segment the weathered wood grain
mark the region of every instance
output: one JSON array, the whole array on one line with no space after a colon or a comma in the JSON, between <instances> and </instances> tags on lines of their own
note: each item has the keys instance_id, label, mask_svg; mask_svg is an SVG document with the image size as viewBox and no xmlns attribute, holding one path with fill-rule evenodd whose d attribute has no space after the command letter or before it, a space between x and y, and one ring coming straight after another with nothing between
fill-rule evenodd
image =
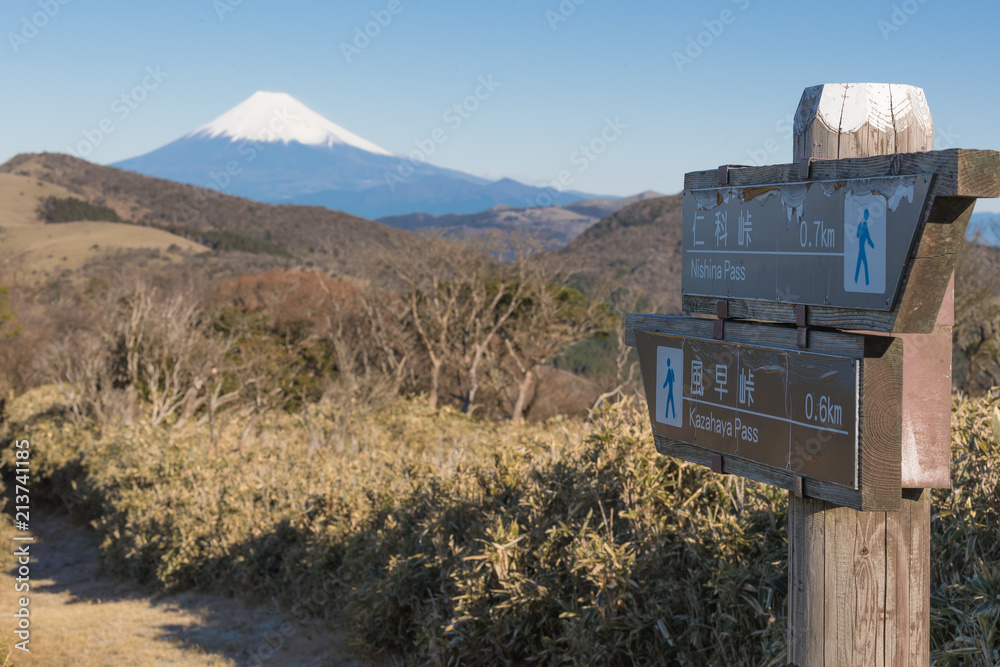
<instances>
[{"instance_id":1,"label":"weathered wood grain","mask_svg":"<svg viewBox=\"0 0 1000 667\"><path fill-rule=\"evenodd\" d=\"M810 306L806 310L806 326L886 332L892 332L895 324L897 312L867 311ZM765 322L794 324L796 320L794 304L740 299L728 299L730 319L739 320L756 320ZM718 300L710 297L690 295L683 295L682 300L682 309L689 314L713 314Z\"/></svg>"},{"instance_id":2,"label":"weathered wood grain","mask_svg":"<svg viewBox=\"0 0 1000 667\"><path fill-rule=\"evenodd\" d=\"M893 126L895 134L895 145L893 153L908 153L933 150L933 120L923 90L917 87L897 84L889 84Z\"/></svg>"},{"instance_id":3,"label":"weathered wood grain","mask_svg":"<svg viewBox=\"0 0 1000 667\"><path fill-rule=\"evenodd\" d=\"M903 342L898 339L871 337L866 339L866 357L861 366L861 418L860 431L863 435L860 451L859 477L863 508L897 509L900 505L903 372Z\"/></svg>"},{"instance_id":4,"label":"weathered wood grain","mask_svg":"<svg viewBox=\"0 0 1000 667\"><path fill-rule=\"evenodd\" d=\"M816 160L811 165L808 180L836 180L903 175L936 174L929 193L933 196L992 198L1000 196L1000 154L992 150L950 149L946 150L852 158ZM790 163L757 167L732 167L729 172L729 186L742 187L802 182L799 163ZM718 174L716 169L685 173L684 189L718 188Z\"/></svg>"},{"instance_id":5,"label":"weathered wood grain","mask_svg":"<svg viewBox=\"0 0 1000 667\"><path fill-rule=\"evenodd\" d=\"M831 570L835 583L833 591L828 590L828 600L832 600L836 610L835 616L837 623L835 628L837 664L868 667L882 663L878 656L884 657L884 625L881 621L885 587L885 564L884 560L885 518L883 513L856 512L846 508L831 508L826 511L827 551L825 563L836 563L842 565Z\"/></svg>"},{"instance_id":6,"label":"weathered wood grain","mask_svg":"<svg viewBox=\"0 0 1000 667\"><path fill-rule=\"evenodd\" d=\"M635 331L640 330L649 332L698 337L708 339L713 339L714 320L639 313L629 313L626 317L626 345L635 346ZM781 326L765 326L743 322L726 321L723 341L803 352L797 345L796 328ZM865 357L864 337L856 334L827 331L812 331L809 337L807 351L859 359Z\"/></svg>"},{"instance_id":7,"label":"weathered wood grain","mask_svg":"<svg viewBox=\"0 0 1000 667\"><path fill-rule=\"evenodd\" d=\"M884 664L888 667L897 667L907 665L909 637L909 596L910 592L908 579L909 565L909 541L911 504L905 503L898 512L886 513L886 584L885 627L884 632L887 639L884 654Z\"/></svg>"},{"instance_id":8,"label":"weathered wood grain","mask_svg":"<svg viewBox=\"0 0 1000 667\"><path fill-rule=\"evenodd\" d=\"M897 333L929 333L933 332L939 310L943 300L974 209L976 199L961 197L939 197L934 199L930 208L927 221L919 233L919 241L914 250L914 257L901 285L902 296L893 330Z\"/></svg>"},{"instance_id":9,"label":"weathered wood grain","mask_svg":"<svg viewBox=\"0 0 1000 667\"><path fill-rule=\"evenodd\" d=\"M839 152L839 143L837 139L846 88L846 84L826 84L807 88L803 92L794 118L793 133L793 158L796 163L800 155L818 159L837 159Z\"/></svg>"},{"instance_id":10,"label":"weathered wood grain","mask_svg":"<svg viewBox=\"0 0 1000 667\"><path fill-rule=\"evenodd\" d=\"M824 592L825 582L823 578L797 576L794 580L790 580L788 605L791 613L802 620L801 624L789 628L789 656L822 656L825 618ZM817 530L815 525L817 521L823 522L823 511L826 505L823 501L808 498L789 506L788 525L789 556L790 570L802 574L811 563L823 562L825 556L824 530Z\"/></svg>"},{"instance_id":11,"label":"weathered wood grain","mask_svg":"<svg viewBox=\"0 0 1000 667\"><path fill-rule=\"evenodd\" d=\"M807 614L804 608L806 602L804 581L799 577L793 578L789 573L787 600L787 607L789 615L803 619L798 626L788 628L787 640L788 644L787 651L789 656L809 650L804 646L809 633L806 620ZM797 504L788 506L786 534L788 542L788 555L789 571L801 571L806 561L806 553L804 533L801 524L804 520L805 510L804 504Z\"/></svg>"},{"instance_id":12,"label":"weathered wood grain","mask_svg":"<svg viewBox=\"0 0 1000 667\"><path fill-rule=\"evenodd\" d=\"M909 626L907 652L911 665L929 665L930 603L930 554L931 492L926 489L906 490L904 498L910 514L907 584L909 589L908 596L909 605L908 616ZM897 573L897 577L901 577L901 573Z\"/></svg>"},{"instance_id":13,"label":"weathered wood grain","mask_svg":"<svg viewBox=\"0 0 1000 667\"><path fill-rule=\"evenodd\" d=\"M848 84L825 84L804 89L794 120L793 162L798 163L801 158L834 159L864 155L879 155L933 150L933 121L922 89L910 85L890 84L852 83Z\"/></svg>"},{"instance_id":14,"label":"weathered wood grain","mask_svg":"<svg viewBox=\"0 0 1000 667\"><path fill-rule=\"evenodd\" d=\"M824 633L821 642L824 651L819 655L808 656L803 661L796 663L802 667L815 664L834 665L844 664L838 654L839 642L837 641L838 631L845 623L843 611L838 604L836 593L842 586L840 579L841 570L833 566L836 559L835 546L838 537L836 527L836 512L838 508L827 503L811 528L823 534L824 548L823 559L806 564L807 571L800 575L808 578L815 577L823 581L824 591ZM790 625L799 623L799 619L789 618ZM817 535L806 538L817 540L821 538ZM828 556L831 562L827 563Z\"/></svg>"},{"instance_id":15,"label":"weathered wood grain","mask_svg":"<svg viewBox=\"0 0 1000 667\"><path fill-rule=\"evenodd\" d=\"M930 599L928 594L930 583L930 552L928 546L930 538L930 491L925 489L906 489L904 493L904 504L900 511L886 514L886 535L887 585L885 624L888 641L885 647L885 666L892 667L929 664Z\"/></svg>"},{"instance_id":16,"label":"weathered wood grain","mask_svg":"<svg viewBox=\"0 0 1000 667\"><path fill-rule=\"evenodd\" d=\"M809 523L799 522L796 533L790 532L789 585L817 589L822 581L824 600L823 648L793 640L816 625L801 605L789 606L789 662L796 665L861 665L924 666L929 664L929 622L930 492L900 491L897 511L865 512L851 506L826 507L819 512L824 520ZM810 178L826 178L831 170L842 174L879 168L906 174L911 169L937 173L932 186L933 202L916 248L909 281L930 285L933 293L942 279L942 268L967 223L968 197L997 196L997 154L990 152L941 151L843 160L834 165L814 162ZM887 344L881 357L870 348L862 372L863 406L872 403L873 394L887 403L862 414L862 434L877 430L876 441L867 443L883 454L861 459L862 497L869 475L881 476L878 466L884 455L891 476L897 476L901 435L895 432L902 413L899 339ZM929 114L893 124L895 151L933 141ZM926 301L901 302L901 317L910 319L894 327L926 327L927 312L934 310L931 327L936 320L943 294L925 294ZM842 148L860 152L889 147L888 138L884 141L838 143L840 158L848 157ZM733 170L732 181L784 174L794 180L790 170L779 167L769 174ZM820 541L825 545L823 556L806 559L791 556ZM789 516L800 517L806 510L806 501L789 495ZM822 103L803 95L805 103L821 108ZM814 125L812 133L829 131L824 125ZM819 140L812 138L801 146L815 145ZM847 98L847 91L832 91Z\"/></svg>"}]
</instances>

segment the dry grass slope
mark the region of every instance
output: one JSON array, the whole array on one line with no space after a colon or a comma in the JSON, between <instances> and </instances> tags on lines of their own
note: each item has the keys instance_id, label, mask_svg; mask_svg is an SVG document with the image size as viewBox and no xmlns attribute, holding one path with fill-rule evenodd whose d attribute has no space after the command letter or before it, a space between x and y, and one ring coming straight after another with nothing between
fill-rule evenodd
<instances>
[{"instance_id":1,"label":"dry grass slope","mask_svg":"<svg viewBox=\"0 0 1000 667\"><path fill-rule=\"evenodd\" d=\"M0 201L4 202L0 210L0 227L10 227L32 225L39 224L37 210L41 201L48 197L68 197L72 194L65 188L55 184L39 180L20 173L9 173L0 173Z\"/></svg>"},{"instance_id":2,"label":"dry grass slope","mask_svg":"<svg viewBox=\"0 0 1000 667\"><path fill-rule=\"evenodd\" d=\"M65 155L43 153L18 155L0 167L0 174L27 174L32 180L55 185L72 196L112 208L121 218L148 225L171 226L245 234L262 241L280 244L300 261L308 261L338 273L357 276L376 281L391 279L390 261L402 257L422 257L431 241L422 236L339 212L317 207L263 204L205 189L94 164Z\"/></svg>"},{"instance_id":3,"label":"dry grass slope","mask_svg":"<svg viewBox=\"0 0 1000 667\"><path fill-rule=\"evenodd\" d=\"M156 229L120 223L100 222L74 222L67 223L13 227L0 231L0 243L4 252L18 256L18 272L29 282L46 282L68 271L72 272L101 257L113 257L117 252L139 250L156 251L156 257L162 262L182 261L190 255L209 252L208 248L178 236Z\"/></svg>"}]
</instances>

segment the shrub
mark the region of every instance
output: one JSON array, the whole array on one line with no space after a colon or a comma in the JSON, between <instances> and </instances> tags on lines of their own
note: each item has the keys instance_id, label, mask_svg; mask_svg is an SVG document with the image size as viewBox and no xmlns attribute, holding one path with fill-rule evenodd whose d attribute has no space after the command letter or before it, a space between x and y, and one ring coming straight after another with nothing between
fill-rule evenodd
<instances>
[{"instance_id":1,"label":"shrub","mask_svg":"<svg viewBox=\"0 0 1000 667\"><path fill-rule=\"evenodd\" d=\"M39 219L47 223L61 223L79 221L125 222L114 210L106 206L96 205L84 200L78 199L73 197L61 198L50 196L41 201L38 210Z\"/></svg>"},{"instance_id":2,"label":"shrub","mask_svg":"<svg viewBox=\"0 0 1000 667\"><path fill-rule=\"evenodd\" d=\"M932 529L932 658L936 664L992 667L1000 663L1000 508L996 505L1000 495L1000 389L995 388L984 396L976 400L956 399L953 414L953 489L934 490Z\"/></svg>"},{"instance_id":3,"label":"shrub","mask_svg":"<svg viewBox=\"0 0 1000 667\"><path fill-rule=\"evenodd\" d=\"M454 664L785 664L786 493L657 455L652 447L646 410L629 400L602 409L591 422L563 421L534 425L475 421L447 407L434 412L420 401L399 400L384 410L343 418L345 397L325 398L301 414L264 413L246 448L237 422L222 425L217 455L200 455L206 427L193 421L173 430L142 423L95 430L62 417L48 391L34 390L11 406L12 430L32 440L36 488L78 509L100 532L105 566L157 589L195 588L245 593L294 605L320 589L335 592L331 603L313 610L350 623L358 643L370 653L404 654L413 663ZM1000 517L995 501L1000 495L1000 389L979 400L956 399L954 417L955 489L935 491L932 530L932 653L936 664L993 666L1000 657ZM316 448L313 427L335 435ZM9 470L13 453L8 443L0 459Z\"/></svg>"},{"instance_id":4,"label":"shrub","mask_svg":"<svg viewBox=\"0 0 1000 667\"><path fill-rule=\"evenodd\" d=\"M17 427L40 443L32 461L51 493L94 518L108 567L152 586L246 592L291 603L332 579L337 583L358 637L372 651L395 650L444 662L489 663L526 660L620 663L658 658L668 662L759 661L782 642L783 530L782 493L729 479L656 455L649 444L647 417L632 405L610 407L592 427L574 421L535 426L476 422L447 408L435 413L416 400L355 421L326 447L316 452L298 415L274 413L261 419L262 435L242 454L233 446L239 436L234 424L223 433L216 457L193 456L205 434L195 423L172 431L141 424L94 431L50 415ZM313 419L331 429L339 406L325 401L313 408Z\"/></svg>"},{"instance_id":5,"label":"shrub","mask_svg":"<svg viewBox=\"0 0 1000 667\"><path fill-rule=\"evenodd\" d=\"M287 249L278 244L258 239L246 234L224 230L206 230L174 225L151 224L150 226L188 239L217 251L237 251L258 254L266 254L284 257L292 257Z\"/></svg>"},{"instance_id":6,"label":"shrub","mask_svg":"<svg viewBox=\"0 0 1000 667\"><path fill-rule=\"evenodd\" d=\"M137 397L145 399L151 425L156 426L168 422L179 425L205 410L211 419L215 410L236 397L234 392L221 393L226 384L225 363L227 341L212 330L191 294L163 294L140 280L109 292L105 301L89 304L92 328L69 331L64 337L55 337L34 363L39 375L59 387L64 394L69 415L81 426L93 419L100 426L132 420Z\"/></svg>"}]
</instances>

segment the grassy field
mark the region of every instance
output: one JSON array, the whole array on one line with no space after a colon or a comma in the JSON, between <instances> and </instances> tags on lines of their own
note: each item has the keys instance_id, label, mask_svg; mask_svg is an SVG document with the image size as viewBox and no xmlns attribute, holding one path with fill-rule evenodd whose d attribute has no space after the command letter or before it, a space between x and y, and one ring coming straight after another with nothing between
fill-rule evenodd
<instances>
[{"instance_id":1,"label":"grassy field","mask_svg":"<svg viewBox=\"0 0 1000 667\"><path fill-rule=\"evenodd\" d=\"M273 414L246 441L236 421L223 426L215 453L208 454L208 426L193 423L174 431L142 423L100 429L72 422L60 410L61 393L48 386L16 399L9 412L11 432L32 439L36 485L90 521L100 538L106 568L158 591L201 590L248 593L293 608L320 586L333 587L338 603L314 611L334 622L349 622L355 646L370 656L404 656L415 664L517 664L529 659L545 664L784 664L786 554L785 493L659 456L653 451L645 406L629 401L604 409L590 421L558 420L536 425L476 421L447 408L435 412L419 401L398 400L378 411L349 416L339 401L323 400L303 415ZM1000 517L995 502L1000 492L1000 392L976 401L955 400L955 490L934 492L932 649L937 664L991 666L1000 658ZM330 446L317 447L316 432L329 436Z\"/></svg>"},{"instance_id":2,"label":"grassy field","mask_svg":"<svg viewBox=\"0 0 1000 667\"><path fill-rule=\"evenodd\" d=\"M41 201L48 197L67 197L72 196L69 190L59 185L14 173L0 173L0 201L4 202L0 210L0 227L18 227L38 224L37 210Z\"/></svg>"},{"instance_id":3,"label":"grassy field","mask_svg":"<svg viewBox=\"0 0 1000 667\"><path fill-rule=\"evenodd\" d=\"M205 246L157 229L122 223L98 222L73 222L67 223L10 227L0 230L0 239L5 253L10 253L18 257L18 271L28 282L42 282L60 276L66 271L76 271L93 260L114 255L117 251L132 250L157 251L157 261L176 261L188 254L210 252Z\"/></svg>"}]
</instances>

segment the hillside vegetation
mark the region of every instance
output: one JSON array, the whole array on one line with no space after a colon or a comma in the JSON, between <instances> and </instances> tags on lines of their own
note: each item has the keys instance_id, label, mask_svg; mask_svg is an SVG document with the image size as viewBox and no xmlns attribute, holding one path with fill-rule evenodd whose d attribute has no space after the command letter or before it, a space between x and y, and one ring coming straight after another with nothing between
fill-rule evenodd
<instances>
[{"instance_id":1,"label":"hillside vegetation","mask_svg":"<svg viewBox=\"0 0 1000 667\"><path fill-rule=\"evenodd\" d=\"M38 211L39 218L46 223L59 223L85 221L123 222L116 212L107 206L95 205L87 201L71 197L62 198L50 196L41 201Z\"/></svg>"},{"instance_id":2,"label":"hillside vegetation","mask_svg":"<svg viewBox=\"0 0 1000 667\"><path fill-rule=\"evenodd\" d=\"M424 282L399 301L360 282L309 272L274 271L221 283L208 304L134 282L79 296L72 322L49 322L67 332L37 343L13 297L0 300L0 350L35 354L2 368L35 368L37 386L17 389L0 422L0 466L9 474L14 460L13 438L30 440L34 496L68 507L97 531L106 568L157 591L194 589L248 595L293 606L310 590L333 590L332 602L311 611L351 628L356 644L373 657L397 657L411 664L561 664L784 664L786 577L786 493L658 455L652 446L647 410L632 397L600 409L589 419L555 419L537 425L521 421L485 378L517 378L532 349L527 339L539 323L596 322L572 293L523 290L527 277L499 269L477 274L465 255L442 258L437 279ZM999 656L1000 524L1000 390L976 400L958 399L954 408L955 491L935 491L932 647L938 664L992 665ZM421 342L417 321L429 333L448 302L457 321L494 300L518 313L499 327L503 343L485 345L471 333L491 329L503 307L463 334L462 347L438 348ZM482 350L478 394L470 374L474 353L462 361L460 350ZM436 406L429 399L436 355L454 360L439 369ZM559 318L534 320L549 311Z\"/></svg>"},{"instance_id":3,"label":"hillside vegetation","mask_svg":"<svg viewBox=\"0 0 1000 667\"><path fill-rule=\"evenodd\" d=\"M429 242L421 236L339 212L317 207L269 205L250 201L208 189L185 185L90 163L67 155L43 153L18 155L0 166L0 174L11 174L37 182L57 185L72 197L85 202L84 206L111 212L119 219L168 230L181 231L186 238L205 240L211 234L210 244L239 235L282 249L278 254L288 253L301 262L309 262L340 274L360 276L373 280L392 280L391 263L399 259L420 258ZM32 208L44 207L45 194L40 192Z\"/></svg>"},{"instance_id":4,"label":"hillside vegetation","mask_svg":"<svg viewBox=\"0 0 1000 667\"><path fill-rule=\"evenodd\" d=\"M554 265L575 276L579 285L590 286L604 284L611 285L638 293L652 303L655 311L668 314L680 314L681 246L682 230L681 226L682 202L680 194L643 200L623 208L594 225L553 256Z\"/></svg>"},{"instance_id":5,"label":"hillside vegetation","mask_svg":"<svg viewBox=\"0 0 1000 667\"><path fill-rule=\"evenodd\" d=\"M425 213L418 213L380 218L379 221L397 228L442 234L450 238L460 238L488 232L518 232L531 234L548 248L561 248L602 219L638 201L660 197L658 193L648 191L633 196L616 199L589 199L562 206L536 206L528 208L500 205L473 214L455 214L433 215Z\"/></svg>"},{"instance_id":6,"label":"hillside vegetation","mask_svg":"<svg viewBox=\"0 0 1000 667\"><path fill-rule=\"evenodd\" d=\"M784 665L787 584L786 493L656 454L622 324L625 311L678 309L680 270L680 197L663 197L633 203L589 229L559 253L543 253L520 239L478 237L464 244L420 236L319 209L262 205L102 167L44 156L22 156L5 165L41 182L51 176L72 194L36 191L79 216L77 199L143 225L101 222L40 223L6 229L53 234L82 225L108 225L169 236L156 225L198 233L239 234L283 246L291 257L240 251L162 252L178 259L156 265L148 248L88 259L80 274L33 285L19 274L16 258L0 257L0 470L10 480L18 440L30 440L32 499L58 503L95 528L107 570L141 583L151 592L196 589L277 601L290 610L316 589L336 593L309 613L350 627L355 643L370 657L410 664ZM997 254L967 247L957 274L956 336L968 389L953 404L954 490L934 491L931 642L935 664L994 667L1000 659L1000 389L989 389L988 361L996 359ZM605 356L598 396L562 403L549 384L558 358L573 367L593 363L597 346ZM205 198L197 218L181 221L166 214ZM309 249L327 231L335 249Z\"/></svg>"},{"instance_id":7,"label":"hillside vegetation","mask_svg":"<svg viewBox=\"0 0 1000 667\"><path fill-rule=\"evenodd\" d=\"M973 242L966 242L956 270L955 326L953 332L953 385L955 389L975 395L981 395L992 387L1000 385L1000 249Z\"/></svg>"},{"instance_id":8,"label":"hillside vegetation","mask_svg":"<svg viewBox=\"0 0 1000 667\"><path fill-rule=\"evenodd\" d=\"M645 410L630 401L603 410L590 422L552 422L538 426L475 422L451 410L433 412L424 403L393 403L374 413L345 419L337 402L319 401L308 423L291 414L271 414L261 421L262 430L246 443L236 422L224 426L214 453L206 450L210 426L157 429L148 422L97 429L70 420L57 392L47 389L32 391L12 406L10 430L32 440L36 485L92 522L101 537L106 566L163 591L190 588L246 593L292 605L311 590L334 587L336 601L319 612L351 625L356 641L372 655L405 655L412 664L514 664L529 660L545 664L784 664L787 494L655 454ZM1000 394L955 404L956 491L936 491L932 538L933 652L936 664L992 666L1000 655L1000 568L1000 520L994 500L1000 491ZM325 446L316 447L315 432L335 434ZM10 466L13 450L6 449L2 459Z\"/></svg>"}]
</instances>

